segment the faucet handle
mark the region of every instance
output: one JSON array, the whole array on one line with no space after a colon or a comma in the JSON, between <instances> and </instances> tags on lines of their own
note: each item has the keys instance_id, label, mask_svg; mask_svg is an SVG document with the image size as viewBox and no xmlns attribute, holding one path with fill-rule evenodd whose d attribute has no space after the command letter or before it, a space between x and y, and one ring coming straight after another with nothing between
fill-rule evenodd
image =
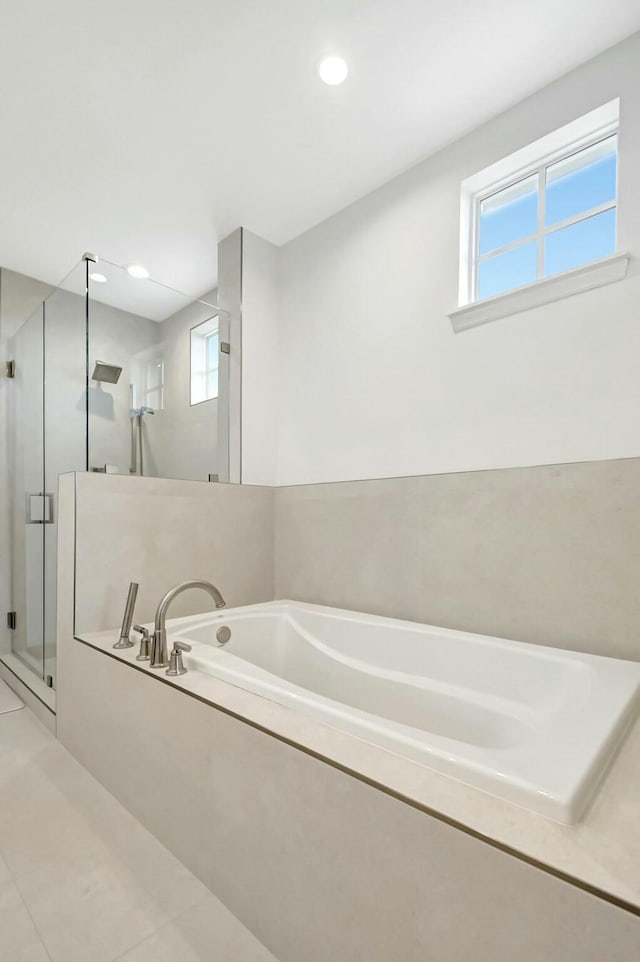
<instances>
[{"instance_id":1,"label":"faucet handle","mask_svg":"<svg viewBox=\"0 0 640 962\"><path fill-rule=\"evenodd\" d=\"M129 636L134 615L134 611L139 585L135 582L130 582L128 594L123 617L119 640L113 646L114 649L126 649L134 646L134 643L130 640Z\"/></svg>"},{"instance_id":2,"label":"faucet handle","mask_svg":"<svg viewBox=\"0 0 640 962\"><path fill-rule=\"evenodd\" d=\"M183 665L182 652L188 652L192 650L192 646L186 643L175 640L173 648L170 654L170 662L169 667L165 674L169 676L178 676L186 673L187 669Z\"/></svg>"},{"instance_id":3,"label":"faucet handle","mask_svg":"<svg viewBox=\"0 0 640 962\"><path fill-rule=\"evenodd\" d=\"M138 625L134 625L133 630L141 635L139 653L136 657L136 661L146 661L150 660L150 644L151 640L149 631L146 627Z\"/></svg>"}]
</instances>

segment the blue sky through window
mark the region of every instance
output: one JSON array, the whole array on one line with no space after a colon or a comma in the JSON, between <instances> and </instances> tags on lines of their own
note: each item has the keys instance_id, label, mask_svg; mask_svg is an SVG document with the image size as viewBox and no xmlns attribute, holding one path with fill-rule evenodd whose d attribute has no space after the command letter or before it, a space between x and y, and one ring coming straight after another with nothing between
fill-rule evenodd
<instances>
[{"instance_id":1,"label":"blue sky through window","mask_svg":"<svg viewBox=\"0 0 640 962\"><path fill-rule=\"evenodd\" d=\"M512 289L535 281L537 266L537 242L533 240L525 244L519 245L493 257L481 262L478 269L478 298L481 299L494 296Z\"/></svg>"},{"instance_id":2,"label":"blue sky through window","mask_svg":"<svg viewBox=\"0 0 640 962\"><path fill-rule=\"evenodd\" d=\"M545 277L578 267L586 263L614 253L616 236L616 212L614 208L577 222L548 234L545 239Z\"/></svg>"},{"instance_id":3,"label":"blue sky through window","mask_svg":"<svg viewBox=\"0 0 640 962\"><path fill-rule=\"evenodd\" d=\"M518 244L508 250L479 261L478 266L476 295L478 299L487 298L535 281L538 277L537 252L539 242L544 245L544 276L550 276L582 265L614 253L616 248L616 212L614 208L550 232L536 240L523 241L538 233L538 177L536 173L487 198L480 203L478 230L478 252L481 257L510 244ZM549 228L593 210L602 205L615 203L617 172L616 137L612 136L548 167L545 174L545 227Z\"/></svg>"},{"instance_id":4,"label":"blue sky through window","mask_svg":"<svg viewBox=\"0 0 640 962\"><path fill-rule=\"evenodd\" d=\"M482 201L480 207L479 240L479 254L485 254L525 237L536 233L538 216L537 175L520 182Z\"/></svg>"},{"instance_id":5,"label":"blue sky through window","mask_svg":"<svg viewBox=\"0 0 640 962\"><path fill-rule=\"evenodd\" d=\"M577 157L572 168L569 164L574 158L549 167L547 173L545 220L547 226L551 226L562 221L576 216L585 211L614 200L616 195L616 155L614 142L612 150L602 153L602 145L595 145L601 151L600 155L588 156L591 151L595 152L595 148L590 148ZM582 160L581 166L575 165Z\"/></svg>"}]
</instances>

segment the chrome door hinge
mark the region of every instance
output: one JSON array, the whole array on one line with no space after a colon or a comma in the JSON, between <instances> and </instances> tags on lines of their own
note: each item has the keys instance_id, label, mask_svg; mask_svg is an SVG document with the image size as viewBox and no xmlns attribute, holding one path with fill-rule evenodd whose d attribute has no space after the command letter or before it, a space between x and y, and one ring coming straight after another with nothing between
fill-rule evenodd
<instances>
[{"instance_id":1,"label":"chrome door hinge","mask_svg":"<svg viewBox=\"0 0 640 962\"><path fill-rule=\"evenodd\" d=\"M7 612L7 626L9 630L15 630L17 622L17 615L15 611Z\"/></svg>"},{"instance_id":2,"label":"chrome door hinge","mask_svg":"<svg viewBox=\"0 0 640 962\"><path fill-rule=\"evenodd\" d=\"M10 360L6 362L6 376L9 378L14 378L16 371L16 364L15 360Z\"/></svg>"},{"instance_id":3,"label":"chrome door hinge","mask_svg":"<svg viewBox=\"0 0 640 962\"><path fill-rule=\"evenodd\" d=\"M221 341L220 344L220 352L229 355L230 353L230 343L225 341Z\"/></svg>"}]
</instances>

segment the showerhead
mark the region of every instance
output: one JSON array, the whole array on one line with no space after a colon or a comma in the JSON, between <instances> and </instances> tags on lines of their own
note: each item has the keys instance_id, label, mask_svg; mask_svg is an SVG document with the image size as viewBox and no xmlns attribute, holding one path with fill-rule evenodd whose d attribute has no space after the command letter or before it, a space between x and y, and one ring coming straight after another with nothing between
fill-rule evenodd
<instances>
[{"instance_id":1,"label":"showerhead","mask_svg":"<svg viewBox=\"0 0 640 962\"><path fill-rule=\"evenodd\" d=\"M105 363L101 361L96 361L92 376L92 380L100 382L104 382L113 384L117 383L122 372L122 367Z\"/></svg>"}]
</instances>

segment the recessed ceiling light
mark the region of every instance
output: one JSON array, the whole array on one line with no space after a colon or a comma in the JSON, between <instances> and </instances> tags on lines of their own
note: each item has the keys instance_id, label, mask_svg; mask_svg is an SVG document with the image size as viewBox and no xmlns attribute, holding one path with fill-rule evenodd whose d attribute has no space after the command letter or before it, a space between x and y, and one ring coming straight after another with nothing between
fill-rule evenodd
<instances>
[{"instance_id":1,"label":"recessed ceiling light","mask_svg":"<svg viewBox=\"0 0 640 962\"><path fill-rule=\"evenodd\" d=\"M337 56L330 56L323 59L320 63L318 68L320 77L327 85L339 85L346 79L348 72L348 67L345 61L341 58Z\"/></svg>"},{"instance_id":2,"label":"recessed ceiling light","mask_svg":"<svg viewBox=\"0 0 640 962\"><path fill-rule=\"evenodd\" d=\"M140 279L146 279L149 277L149 273L143 266L139 265L131 265L126 268L129 275L135 278Z\"/></svg>"},{"instance_id":3,"label":"recessed ceiling light","mask_svg":"<svg viewBox=\"0 0 640 962\"><path fill-rule=\"evenodd\" d=\"M89 274L90 279L98 283L107 283L107 277L103 274L97 272L93 272Z\"/></svg>"}]
</instances>

